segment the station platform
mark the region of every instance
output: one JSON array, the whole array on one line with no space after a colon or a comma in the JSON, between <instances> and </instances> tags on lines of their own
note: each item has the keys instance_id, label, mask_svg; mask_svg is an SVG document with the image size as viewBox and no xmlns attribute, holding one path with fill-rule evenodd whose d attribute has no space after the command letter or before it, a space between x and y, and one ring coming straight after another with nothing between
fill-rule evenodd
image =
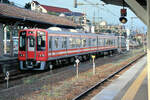
<instances>
[{"instance_id":1,"label":"station platform","mask_svg":"<svg viewBox=\"0 0 150 100\"><path fill-rule=\"evenodd\" d=\"M18 57L17 56L14 56L14 57L10 57L11 56L5 55L5 56L0 56L0 73L5 73L6 72L6 70L10 70L10 69L16 69L16 67L14 67L15 66L14 64L18 63ZM11 66L9 67L9 66ZM14 66L13 65L14 65Z\"/></svg>"},{"instance_id":2,"label":"station platform","mask_svg":"<svg viewBox=\"0 0 150 100\"><path fill-rule=\"evenodd\" d=\"M148 91L147 93L148 89L147 76L146 59L146 56L145 56L142 58L134 65L128 70L124 73L118 78L111 83L111 84L106 87L100 92L91 99L92 100L148 100Z\"/></svg>"},{"instance_id":3,"label":"station platform","mask_svg":"<svg viewBox=\"0 0 150 100\"><path fill-rule=\"evenodd\" d=\"M10 57L12 56L0 56L0 64L6 63L10 63L10 62L18 59L18 57L16 56Z\"/></svg>"}]
</instances>

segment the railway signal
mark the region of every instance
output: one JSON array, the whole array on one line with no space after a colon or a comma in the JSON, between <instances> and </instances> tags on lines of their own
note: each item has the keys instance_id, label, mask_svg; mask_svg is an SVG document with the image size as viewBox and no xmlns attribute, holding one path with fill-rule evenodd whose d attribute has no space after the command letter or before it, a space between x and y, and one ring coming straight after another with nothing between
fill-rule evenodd
<instances>
[{"instance_id":1,"label":"railway signal","mask_svg":"<svg viewBox=\"0 0 150 100\"><path fill-rule=\"evenodd\" d=\"M123 9L120 10L121 15L120 19L119 17L120 22L124 24L128 21L126 17L127 15L127 9L124 8L125 3L124 0L123 1Z\"/></svg>"},{"instance_id":2,"label":"railway signal","mask_svg":"<svg viewBox=\"0 0 150 100\"><path fill-rule=\"evenodd\" d=\"M123 17L120 17L119 19L121 23L125 24L127 22L127 18Z\"/></svg>"}]
</instances>

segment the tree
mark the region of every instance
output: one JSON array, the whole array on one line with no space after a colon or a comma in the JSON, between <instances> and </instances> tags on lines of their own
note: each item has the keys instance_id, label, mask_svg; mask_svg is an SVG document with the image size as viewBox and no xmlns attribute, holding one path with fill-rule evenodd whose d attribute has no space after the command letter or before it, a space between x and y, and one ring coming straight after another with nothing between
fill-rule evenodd
<instances>
[{"instance_id":1,"label":"tree","mask_svg":"<svg viewBox=\"0 0 150 100\"><path fill-rule=\"evenodd\" d=\"M31 9L31 3L29 2L25 4L24 8L29 9Z\"/></svg>"}]
</instances>

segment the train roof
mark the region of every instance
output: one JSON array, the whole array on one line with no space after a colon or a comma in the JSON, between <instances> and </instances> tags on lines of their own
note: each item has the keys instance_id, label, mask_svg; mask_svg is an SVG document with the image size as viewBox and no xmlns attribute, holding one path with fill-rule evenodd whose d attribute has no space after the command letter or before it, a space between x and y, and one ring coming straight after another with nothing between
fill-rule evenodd
<instances>
[{"instance_id":1,"label":"train roof","mask_svg":"<svg viewBox=\"0 0 150 100\"><path fill-rule=\"evenodd\" d=\"M41 31L44 30L48 31L48 33L62 34L75 35L84 35L87 36L85 35L94 36L107 37L118 37L113 34L100 34L90 33L80 32L76 32L62 31L57 31L46 29L25 29L20 31L25 31L23 30L27 31L28 30L33 31L37 30Z\"/></svg>"},{"instance_id":2,"label":"train roof","mask_svg":"<svg viewBox=\"0 0 150 100\"><path fill-rule=\"evenodd\" d=\"M48 30L47 29L48 33L52 33L50 32L57 34L63 34L76 35L84 35L97 36L105 36L109 37L110 36L111 37L116 35L111 34L107 35L109 34L105 35L105 34L100 35L102 34L89 33L82 32L84 33L80 32L76 32L62 31L56 31Z\"/></svg>"}]
</instances>

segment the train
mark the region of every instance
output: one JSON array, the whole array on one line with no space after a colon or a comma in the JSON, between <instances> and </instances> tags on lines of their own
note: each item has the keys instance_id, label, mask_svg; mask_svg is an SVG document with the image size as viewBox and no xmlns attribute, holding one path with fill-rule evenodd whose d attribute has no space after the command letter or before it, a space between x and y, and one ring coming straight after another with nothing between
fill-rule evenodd
<instances>
[{"instance_id":1,"label":"train","mask_svg":"<svg viewBox=\"0 0 150 100\"><path fill-rule=\"evenodd\" d=\"M86 59L90 57L90 55L94 54L97 55L102 53L103 52L114 52L121 48L124 48L125 40L123 36L108 35L104 35L89 33L76 32L62 31L58 31L47 29L23 29L25 30L20 30L18 36L19 36L18 41L18 54L19 64L20 70L45 70L50 68L54 64L62 63L67 61L74 62L76 58L82 59Z\"/></svg>"}]
</instances>

